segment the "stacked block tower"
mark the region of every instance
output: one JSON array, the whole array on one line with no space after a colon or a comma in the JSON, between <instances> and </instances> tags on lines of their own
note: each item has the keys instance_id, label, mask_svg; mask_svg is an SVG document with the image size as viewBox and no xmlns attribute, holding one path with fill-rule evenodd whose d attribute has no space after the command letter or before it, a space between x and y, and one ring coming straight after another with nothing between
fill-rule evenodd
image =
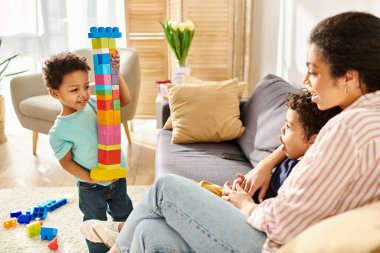
<instances>
[{"instance_id":1,"label":"stacked block tower","mask_svg":"<svg viewBox=\"0 0 380 253\"><path fill-rule=\"evenodd\" d=\"M120 101L118 75L118 69L114 68L111 60L112 54L116 54L116 47L115 38L121 37L118 27L91 27L88 36L92 40L93 58L95 79L98 116L98 168L92 168L90 177L96 180L101 181L111 180L119 178L126 177L127 173L126 169L121 167L121 131L120 126L121 122L120 113Z\"/></svg>"}]
</instances>

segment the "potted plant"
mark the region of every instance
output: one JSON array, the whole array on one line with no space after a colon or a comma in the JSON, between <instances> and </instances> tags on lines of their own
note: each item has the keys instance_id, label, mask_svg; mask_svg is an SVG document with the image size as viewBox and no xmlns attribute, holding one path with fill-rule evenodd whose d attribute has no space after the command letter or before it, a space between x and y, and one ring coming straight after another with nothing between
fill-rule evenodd
<instances>
[{"instance_id":1,"label":"potted plant","mask_svg":"<svg viewBox=\"0 0 380 253\"><path fill-rule=\"evenodd\" d=\"M166 22L160 22L165 34L166 41L168 42L169 46L176 58L179 66L172 70L172 83L176 84L180 83L182 76L190 74L190 69L186 67L186 60L191 44L195 31L195 26L193 22L189 21L179 23L175 21L169 20L164 21Z\"/></svg>"},{"instance_id":2,"label":"potted plant","mask_svg":"<svg viewBox=\"0 0 380 253\"><path fill-rule=\"evenodd\" d=\"M0 143L2 143L6 141L6 137L4 132L5 122L5 99L4 95L1 94L2 86L1 82L4 77L6 77L16 75L24 72L26 71L22 71L11 73L6 73L6 69L7 69L9 64L12 60L18 56L18 54L15 54L2 61L0 61ZM0 49L2 44L2 39L0 36Z\"/></svg>"}]
</instances>

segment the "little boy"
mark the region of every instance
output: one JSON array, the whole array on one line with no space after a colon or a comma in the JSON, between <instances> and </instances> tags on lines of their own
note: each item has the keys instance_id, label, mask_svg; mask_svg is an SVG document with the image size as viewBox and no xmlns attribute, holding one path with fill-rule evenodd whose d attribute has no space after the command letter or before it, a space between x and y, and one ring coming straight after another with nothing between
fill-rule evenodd
<instances>
[{"instance_id":1,"label":"little boy","mask_svg":"<svg viewBox=\"0 0 380 253\"><path fill-rule=\"evenodd\" d=\"M297 93L288 94L286 101L288 108L286 115L286 121L281 130L280 140L282 149L287 158L277 166L271 178L270 183L265 195L264 199L276 197L279 189L300 159L301 159L309 148L315 141L317 135L321 129L328 121L330 119L342 111L337 107L322 111L318 109L317 105L311 101L311 95L305 89ZM211 188L212 192L222 197L223 187L214 185L201 180L200 185L207 189ZM234 183L242 184L244 180L244 176L239 176ZM254 194L253 198L256 203L259 203L258 194L259 194L259 190ZM229 187L229 182L227 181L224 187L229 188L234 188L234 185Z\"/></svg>"},{"instance_id":2,"label":"little boy","mask_svg":"<svg viewBox=\"0 0 380 253\"><path fill-rule=\"evenodd\" d=\"M88 72L91 69L84 58L69 52L65 52L50 57L43 63L43 76L44 82L51 96L59 100L62 106L61 114L57 118L49 133L51 146L62 167L68 172L73 175L77 183L79 195L79 207L84 215L83 220L94 219L107 220L107 212L111 215L114 221L125 221L133 209L132 203L126 191L126 179L122 178L111 182L100 182L90 178L90 170L98 166L97 119L96 98L91 96ZM128 104L131 100L128 88L120 73L118 73L120 96L120 107ZM90 252L105 252L109 249L103 244L86 241ZM112 62L115 68L119 68L119 54L112 55ZM126 158L122 151L121 162L122 167L127 168Z\"/></svg>"}]
</instances>

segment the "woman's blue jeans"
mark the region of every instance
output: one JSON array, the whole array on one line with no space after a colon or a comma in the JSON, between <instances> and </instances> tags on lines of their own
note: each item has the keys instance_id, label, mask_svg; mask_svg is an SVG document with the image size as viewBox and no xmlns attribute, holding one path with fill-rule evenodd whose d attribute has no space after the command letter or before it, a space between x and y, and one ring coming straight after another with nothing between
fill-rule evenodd
<instances>
[{"instance_id":1,"label":"woman's blue jeans","mask_svg":"<svg viewBox=\"0 0 380 253\"><path fill-rule=\"evenodd\" d=\"M266 237L265 233L255 229L246 222L247 218L237 209L224 200L196 185L189 180L178 176L170 175L161 178L153 185L149 192L131 213L115 243L120 252L130 252L134 253L143 252L216 252L220 253L227 252L261 252Z\"/></svg>"}]
</instances>

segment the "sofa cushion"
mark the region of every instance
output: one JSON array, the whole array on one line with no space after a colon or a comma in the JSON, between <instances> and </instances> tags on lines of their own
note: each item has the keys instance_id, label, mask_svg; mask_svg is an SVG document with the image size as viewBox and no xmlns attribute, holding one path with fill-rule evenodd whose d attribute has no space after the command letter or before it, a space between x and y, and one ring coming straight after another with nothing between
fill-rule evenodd
<instances>
[{"instance_id":1,"label":"sofa cushion","mask_svg":"<svg viewBox=\"0 0 380 253\"><path fill-rule=\"evenodd\" d=\"M227 83L223 85L216 84L192 85L168 85L168 94L173 126L172 143L178 143L211 142L217 142L231 140L235 139L241 136L244 131L240 117L237 80L234 82Z\"/></svg>"},{"instance_id":2,"label":"sofa cushion","mask_svg":"<svg viewBox=\"0 0 380 253\"><path fill-rule=\"evenodd\" d=\"M276 149L280 145L279 138L281 127L284 125L287 107L285 101L286 96L288 93L297 91L297 89L279 77L272 75L267 75L258 85L256 89L242 109L241 119L246 129L244 133L237 141L244 154L250 159L252 165L255 166L264 158Z\"/></svg>"},{"instance_id":3,"label":"sofa cushion","mask_svg":"<svg viewBox=\"0 0 380 253\"><path fill-rule=\"evenodd\" d=\"M314 253L342 253L369 253L380 252L380 201L372 204L343 213L324 220L312 226L303 232L286 244L277 253L299 253L303 252Z\"/></svg>"},{"instance_id":4,"label":"sofa cushion","mask_svg":"<svg viewBox=\"0 0 380 253\"><path fill-rule=\"evenodd\" d=\"M248 172L253 168L249 162L242 162L222 159L223 152L238 154L243 154L236 142L232 141L216 143L203 143L181 144L175 144L171 143L172 131L165 130L161 130L158 135L155 167L156 167L155 179L167 174L175 174L199 181L206 180L221 185L227 180L231 180L235 179L235 173L239 172L244 173Z\"/></svg>"}]
</instances>

